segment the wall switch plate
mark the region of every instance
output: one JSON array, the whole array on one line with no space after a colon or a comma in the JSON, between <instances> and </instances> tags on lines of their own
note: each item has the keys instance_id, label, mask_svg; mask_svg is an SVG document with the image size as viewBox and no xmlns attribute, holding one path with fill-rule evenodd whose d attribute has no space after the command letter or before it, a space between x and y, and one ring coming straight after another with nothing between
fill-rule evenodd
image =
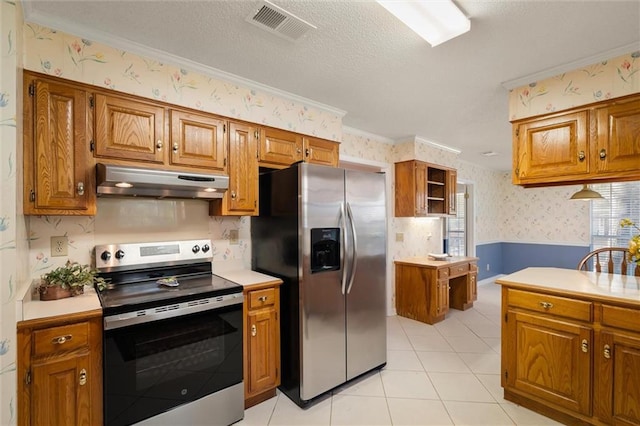
<instances>
[{"instance_id":1,"label":"wall switch plate","mask_svg":"<svg viewBox=\"0 0 640 426\"><path fill-rule=\"evenodd\" d=\"M239 243L239 231L237 230L230 230L229 233L229 244L234 245L238 245Z\"/></svg>"},{"instance_id":2,"label":"wall switch plate","mask_svg":"<svg viewBox=\"0 0 640 426\"><path fill-rule=\"evenodd\" d=\"M487 264L486 266L486 270L489 271L490 271L490 264Z\"/></svg>"},{"instance_id":3,"label":"wall switch plate","mask_svg":"<svg viewBox=\"0 0 640 426\"><path fill-rule=\"evenodd\" d=\"M51 236L51 257L60 257L68 255L68 236Z\"/></svg>"},{"instance_id":4,"label":"wall switch plate","mask_svg":"<svg viewBox=\"0 0 640 426\"><path fill-rule=\"evenodd\" d=\"M396 239L395 237L396 242L403 242L404 240L404 234L402 233L396 233Z\"/></svg>"}]
</instances>

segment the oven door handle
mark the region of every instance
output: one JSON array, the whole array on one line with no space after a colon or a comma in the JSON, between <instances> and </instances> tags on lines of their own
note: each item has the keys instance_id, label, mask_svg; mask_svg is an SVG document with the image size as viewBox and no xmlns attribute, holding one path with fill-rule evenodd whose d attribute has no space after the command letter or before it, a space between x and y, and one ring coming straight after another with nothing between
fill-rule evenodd
<instances>
[{"instance_id":1,"label":"oven door handle","mask_svg":"<svg viewBox=\"0 0 640 426\"><path fill-rule=\"evenodd\" d=\"M209 298L183 302L131 312L105 316L104 319L104 330L109 330L171 318L210 310L215 310L224 307L235 305L242 305L243 301L243 297L242 293L236 293L227 295Z\"/></svg>"}]
</instances>

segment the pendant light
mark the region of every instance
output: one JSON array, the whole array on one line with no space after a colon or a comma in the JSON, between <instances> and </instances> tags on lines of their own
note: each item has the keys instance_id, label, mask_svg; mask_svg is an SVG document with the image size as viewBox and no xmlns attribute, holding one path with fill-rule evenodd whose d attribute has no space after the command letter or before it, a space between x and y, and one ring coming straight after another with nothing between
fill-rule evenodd
<instances>
[{"instance_id":1,"label":"pendant light","mask_svg":"<svg viewBox=\"0 0 640 426\"><path fill-rule=\"evenodd\" d=\"M597 199L603 199L604 197L598 192L591 189L585 184L584 184L582 189L573 194L570 198L572 200L585 200L587 201Z\"/></svg>"}]
</instances>

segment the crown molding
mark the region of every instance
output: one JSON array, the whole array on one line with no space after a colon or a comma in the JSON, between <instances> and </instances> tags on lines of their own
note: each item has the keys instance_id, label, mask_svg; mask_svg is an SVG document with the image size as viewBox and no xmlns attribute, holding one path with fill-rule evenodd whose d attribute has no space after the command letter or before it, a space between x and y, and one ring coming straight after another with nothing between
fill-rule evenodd
<instances>
[{"instance_id":1,"label":"crown molding","mask_svg":"<svg viewBox=\"0 0 640 426\"><path fill-rule=\"evenodd\" d=\"M458 149L445 145L435 142L429 140L418 136L416 136L414 141L418 142L433 146L434 147L439 149L457 154L460 154L462 151Z\"/></svg>"},{"instance_id":2,"label":"crown molding","mask_svg":"<svg viewBox=\"0 0 640 426\"><path fill-rule=\"evenodd\" d=\"M342 125L343 134L346 133L350 135L363 137L365 138L372 139L378 142L389 144L393 144L396 142L392 139L388 138L375 134L371 133L358 129L343 125Z\"/></svg>"},{"instance_id":3,"label":"crown molding","mask_svg":"<svg viewBox=\"0 0 640 426\"><path fill-rule=\"evenodd\" d=\"M611 59L622 55L640 50L640 42L635 42L580 59L563 64L537 72L532 74L500 83L502 87L508 90L512 90L519 87L525 86L531 83L536 82L568 72L577 70L583 67L589 66L599 62Z\"/></svg>"},{"instance_id":4,"label":"crown molding","mask_svg":"<svg viewBox=\"0 0 640 426\"><path fill-rule=\"evenodd\" d=\"M157 49L76 23L54 17L34 10L30 2L26 1L24 5L24 21L33 23L80 37L144 57L184 67L211 77L227 81L252 89L270 94L288 100L321 110L341 118L345 116L347 112L343 110L251 80Z\"/></svg>"}]
</instances>

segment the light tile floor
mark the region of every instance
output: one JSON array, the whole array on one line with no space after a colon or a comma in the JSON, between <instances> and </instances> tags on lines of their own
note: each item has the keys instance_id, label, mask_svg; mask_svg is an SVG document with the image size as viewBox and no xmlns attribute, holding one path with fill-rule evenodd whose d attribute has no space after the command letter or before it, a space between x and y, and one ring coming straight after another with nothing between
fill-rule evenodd
<instances>
[{"instance_id":1,"label":"light tile floor","mask_svg":"<svg viewBox=\"0 0 640 426\"><path fill-rule=\"evenodd\" d=\"M245 417L237 425L431 425L539 425L560 424L503 399L500 381L500 286L488 281L478 286L478 298L473 308L466 311L451 310L444 321L433 326L398 316L388 317L388 357L386 367L332 392L331 396L305 410L299 408L279 391L277 396L245 411Z\"/></svg>"}]
</instances>

